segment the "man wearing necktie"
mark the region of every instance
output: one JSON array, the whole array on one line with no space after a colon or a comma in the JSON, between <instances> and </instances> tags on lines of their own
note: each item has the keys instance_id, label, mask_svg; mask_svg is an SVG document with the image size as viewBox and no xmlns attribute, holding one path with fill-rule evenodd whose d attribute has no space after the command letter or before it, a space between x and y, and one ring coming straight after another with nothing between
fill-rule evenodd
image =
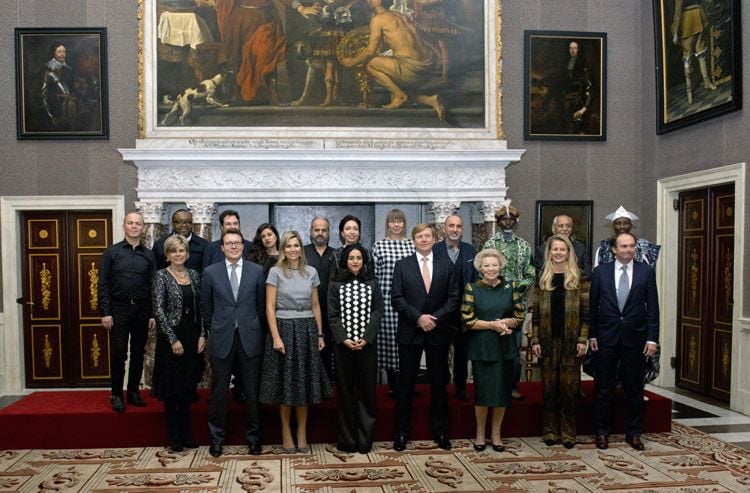
<instances>
[{"instance_id":1,"label":"man wearing necktie","mask_svg":"<svg viewBox=\"0 0 750 493\"><path fill-rule=\"evenodd\" d=\"M210 265L204 270L201 285L202 314L208 335L207 347L212 369L212 381L209 408L209 430L211 438L210 454L215 457L222 455L222 446L225 439L228 401L227 391L232 370L236 366L240 374L247 407L245 436L250 454L259 455L261 451L258 393L264 337L261 320L265 315L265 275L262 267L243 259L243 238L240 230L228 230L222 233L221 246L225 261Z\"/></svg>"},{"instance_id":2,"label":"man wearing necktie","mask_svg":"<svg viewBox=\"0 0 750 493\"><path fill-rule=\"evenodd\" d=\"M596 404L595 411L596 446L600 449L608 448L617 366L619 360L622 366L623 384L628 402L629 414L626 431L626 442L638 451L645 448L641 441L644 385L643 378L645 358L656 353L659 336L659 310L655 271L642 262L634 261L636 238L630 233L622 232L616 236L612 249L616 261L599 265L593 272L590 290L590 348L596 352L595 387Z\"/></svg>"},{"instance_id":3,"label":"man wearing necktie","mask_svg":"<svg viewBox=\"0 0 750 493\"><path fill-rule=\"evenodd\" d=\"M394 451L405 450L411 425L411 402L422 353L426 352L427 372L430 385L431 411L431 427L434 438L440 448L450 450L451 444L448 435L448 412L446 384L448 349L452 339L451 319L458 303L458 287L455 275L455 267L447 256L435 256L432 250L435 240L435 233L429 224L418 224L411 230L416 252L397 261L394 270L391 297L392 306L398 313L397 339L399 346L399 380L395 410L395 430Z\"/></svg>"}]
</instances>

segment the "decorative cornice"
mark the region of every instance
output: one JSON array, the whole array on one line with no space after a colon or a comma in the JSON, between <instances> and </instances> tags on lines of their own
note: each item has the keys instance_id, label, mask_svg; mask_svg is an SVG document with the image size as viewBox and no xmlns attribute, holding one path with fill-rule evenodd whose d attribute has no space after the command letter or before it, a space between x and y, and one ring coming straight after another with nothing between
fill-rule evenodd
<instances>
[{"instance_id":1,"label":"decorative cornice","mask_svg":"<svg viewBox=\"0 0 750 493\"><path fill-rule=\"evenodd\" d=\"M215 203L211 202L187 202L186 205L191 212L194 224L212 224L217 208Z\"/></svg>"}]
</instances>

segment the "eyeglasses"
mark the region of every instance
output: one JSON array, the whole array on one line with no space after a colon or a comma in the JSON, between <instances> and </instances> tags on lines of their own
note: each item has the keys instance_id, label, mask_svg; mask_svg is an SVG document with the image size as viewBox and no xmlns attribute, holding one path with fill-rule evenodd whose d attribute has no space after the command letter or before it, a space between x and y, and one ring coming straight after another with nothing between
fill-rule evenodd
<instances>
[{"instance_id":1,"label":"eyeglasses","mask_svg":"<svg viewBox=\"0 0 750 493\"><path fill-rule=\"evenodd\" d=\"M174 219L173 224L191 224L194 222L190 219L186 219L188 220L175 220Z\"/></svg>"},{"instance_id":2,"label":"eyeglasses","mask_svg":"<svg viewBox=\"0 0 750 493\"><path fill-rule=\"evenodd\" d=\"M234 248L239 247L243 245L243 242L241 241L228 241L223 243L224 246Z\"/></svg>"}]
</instances>

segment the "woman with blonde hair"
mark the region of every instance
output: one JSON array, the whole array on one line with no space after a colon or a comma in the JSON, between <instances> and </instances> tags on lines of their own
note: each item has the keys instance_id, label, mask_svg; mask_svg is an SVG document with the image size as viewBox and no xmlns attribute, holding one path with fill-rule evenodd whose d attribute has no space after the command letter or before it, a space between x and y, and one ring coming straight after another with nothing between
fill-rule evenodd
<instances>
[{"instance_id":1,"label":"woman with blonde hair","mask_svg":"<svg viewBox=\"0 0 750 493\"><path fill-rule=\"evenodd\" d=\"M322 319L317 287L320 283L317 271L305 262L302 238L297 231L288 231L281 236L278 262L269 272L266 281L266 315L271 337L266 339L266 343L259 399L262 403L278 405L281 419L283 449L285 453L310 453L307 438L307 425L308 405L317 403L332 396L332 390L319 353L325 345L322 330ZM295 408L297 423L296 436L297 442L296 447L291 431L291 408Z\"/></svg>"},{"instance_id":2,"label":"woman with blonde hair","mask_svg":"<svg viewBox=\"0 0 750 493\"><path fill-rule=\"evenodd\" d=\"M378 369L386 371L389 389L389 396L395 399L396 395L399 362L396 336L398 321L398 314L392 306L390 302L393 274L396 262L401 259L414 253L415 249L412 241L407 235L407 226L405 214L400 209L391 209L385 219L385 238L376 241L372 248L372 259L374 266L374 274L378 281L384 300L386 300L381 325L378 348Z\"/></svg>"},{"instance_id":3,"label":"woman with blonde hair","mask_svg":"<svg viewBox=\"0 0 750 493\"><path fill-rule=\"evenodd\" d=\"M476 436L474 446L475 451L483 451L486 447L486 425L488 409L492 407L491 444L496 453L505 450L501 437L501 427L506 407L510 406L514 375L514 363L518 350L513 333L521 328L525 315L522 295L515 282L502 279L501 272L506 263L505 257L495 249L489 248L481 251L475 256L474 263L476 269L483 277L473 283L468 283L465 287L461 311L467 334L467 358L472 361L475 397Z\"/></svg>"},{"instance_id":4,"label":"woman with blonde hair","mask_svg":"<svg viewBox=\"0 0 750 493\"><path fill-rule=\"evenodd\" d=\"M575 417L576 401L580 380L580 367L587 345L589 322L589 282L582 280L573 246L567 237L562 235L553 235L546 242L545 259L539 281L534 291L532 343L532 352L539 360L543 392L543 441L549 446L561 442L567 448L573 448L576 438Z\"/></svg>"}]
</instances>

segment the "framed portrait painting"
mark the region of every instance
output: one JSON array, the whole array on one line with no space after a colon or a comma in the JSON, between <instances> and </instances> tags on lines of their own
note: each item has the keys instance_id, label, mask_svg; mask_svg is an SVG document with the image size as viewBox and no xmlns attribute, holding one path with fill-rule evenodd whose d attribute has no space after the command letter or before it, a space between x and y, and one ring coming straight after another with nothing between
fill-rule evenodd
<instances>
[{"instance_id":1,"label":"framed portrait painting","mask_svg":"<svg viewBox=\"0 0 750 493\"><path fill-rule=\"evenodd\" d=\"M552 235L552 229L554 218L563 215L568 216L572 223L572 230L569 239L582 243L589 258L591 257L591 251L593 243L593 201L536 201L536 221L535 248L543 247L548 238Z\"/></svg>"},{"instance_id":2,"label":"framed portrait painting","mask_svg":"<svg viewBox=\"0 0 750 493\"><path fill-rule=\"evenodd\" d=\"M606 140L606 33L561 31L524 31L524 139L529 140L568 140L601 141Z\"/></svg>"},{"instance_id":3,"label":"framed portrait painting","mask_svg":"<svg viewBox=\"0 0 750 493\"><path fill-rule=\"evenodd\" d=\"M740 0L654 0L654 15L656 54L657 134L661 134L740 109L742 105Z\"/></svg>"},{"instance_id":4,"label":"framed portrait painting","mask_svg":"<svg viewBox=\"0 0 750 493\"><path fill-rule=\"evenodd\" d=\"M109 139L108 110L106 28L15 28L16 91L17 103L17 139Z\"/></svg>"},{"instance_id":5,"label":"framed portrait painting","mask_svg":"<svg viewBox=\"0 0 750 493\"><path fill-rule=\"evenodd\" d=\"M141 137L145 139L173 138L300 139L342 138L425 139L501 139L499 92L499 0L392 0L377 7L366 0L216 0L208 3L191 0L138 0L142 39ZM400 35L385 38L377 26L386 23L402 26ZM367 66L381 66L382 73L374 74Z\"/></svg>"}]
</instances>

